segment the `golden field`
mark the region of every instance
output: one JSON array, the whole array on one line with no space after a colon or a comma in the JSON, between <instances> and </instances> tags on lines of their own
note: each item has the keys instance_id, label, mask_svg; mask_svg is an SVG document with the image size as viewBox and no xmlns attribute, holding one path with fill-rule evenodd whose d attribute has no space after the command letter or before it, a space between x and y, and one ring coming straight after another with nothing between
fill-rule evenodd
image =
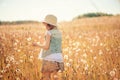
<instances>
[{"instance_id":1,"label":"golden field","mask_svg":"<svg viewBox=\"0 0 120 80\"><path fill-rule=\"evenodd\" d=\"M111 17L107 17L89 18L85 18L71 21L67 22L63 22L59 23L59 27L58 27L62 33L63 37L62 44L63 54L65 65L65 71L62 73L58 73L60 80L120 80L120 16L113 16ZM40 70L41 64L41 60L38 59L38 55L40 51L40 47L33 47L32 44L33 42L42 43L44 40L45 27L40 23L38 24L39 23L34 24L30 23L30 24L9 25L0 25L0 80L40 80L41 75Z\"/></svg>"}]
</instances>

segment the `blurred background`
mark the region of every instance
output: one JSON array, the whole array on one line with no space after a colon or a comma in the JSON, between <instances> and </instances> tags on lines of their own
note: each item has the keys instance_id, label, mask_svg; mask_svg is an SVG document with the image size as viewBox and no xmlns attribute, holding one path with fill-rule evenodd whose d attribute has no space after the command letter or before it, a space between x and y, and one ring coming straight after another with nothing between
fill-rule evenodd
<instances>
[{"instance_id":1,"label":"blurred background","mask_svg":"<svg viewBox=\"0 0 120 80\"><path fill-rule=\"evenodd\" d=\"M7 21L24 20L34 20L41 21L44 17L45 15L49 14L53 14L57 16L59 22L62 21L69 21L73 19L75 17L79 15L80 15L93 12L99 12L111 14L120 14L120 0L0 0L0 20L3 21Z\"/></svg>"}]
</instances>

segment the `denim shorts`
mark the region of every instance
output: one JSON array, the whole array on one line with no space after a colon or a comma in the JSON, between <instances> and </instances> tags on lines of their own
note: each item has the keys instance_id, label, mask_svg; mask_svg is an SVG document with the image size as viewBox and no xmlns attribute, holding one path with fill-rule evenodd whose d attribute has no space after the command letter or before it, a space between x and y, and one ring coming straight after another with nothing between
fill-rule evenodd
<instances>
[{"instance_id":1,"label":"denim shorts","mask_svg":"<svg viewBox=\"0 0 120 80\"><path fill-rule=\"evenodd\" d=\"M63 62L59 62L53 61L43 60L42 62L42 66L41 71L42 73L47 72L51 72L58 71L61 70L59 71L64 71L64 63Z\"/></svg>"}]
</instances>

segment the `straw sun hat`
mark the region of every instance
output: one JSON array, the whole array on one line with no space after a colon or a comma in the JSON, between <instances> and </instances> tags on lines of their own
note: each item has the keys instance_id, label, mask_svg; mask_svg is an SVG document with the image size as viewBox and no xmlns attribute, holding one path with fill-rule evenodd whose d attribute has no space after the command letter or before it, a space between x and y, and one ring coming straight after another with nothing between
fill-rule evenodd
<instances>
[{"instance_id":1,"label":"straw sun hat","mask_svg":"<svg viewBox=\"0 0 120 80\"><path fill-rule=\"evenodd\" d=\"M45 23L55 26L57 26L57 17L53 15L49 14L51 15L47 15L42 22Z\"/></svg>"}]
</instances>

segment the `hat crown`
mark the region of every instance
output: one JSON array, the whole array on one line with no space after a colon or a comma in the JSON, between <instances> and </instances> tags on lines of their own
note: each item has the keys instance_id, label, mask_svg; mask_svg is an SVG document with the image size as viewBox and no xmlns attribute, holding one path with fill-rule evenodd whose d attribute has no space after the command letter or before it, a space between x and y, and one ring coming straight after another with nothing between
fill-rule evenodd
<instances>
[{"instance_id":1,"label":"hat crown","mask_svg":"<svg viewBox=\"0 0 120 80\"><path fill-rule=\"evenodd\" d=\"M47 15L44 20L44 22L52 25L57 26L57 20L56 16L52 15Z\"/></svg>"}]
</instances>

